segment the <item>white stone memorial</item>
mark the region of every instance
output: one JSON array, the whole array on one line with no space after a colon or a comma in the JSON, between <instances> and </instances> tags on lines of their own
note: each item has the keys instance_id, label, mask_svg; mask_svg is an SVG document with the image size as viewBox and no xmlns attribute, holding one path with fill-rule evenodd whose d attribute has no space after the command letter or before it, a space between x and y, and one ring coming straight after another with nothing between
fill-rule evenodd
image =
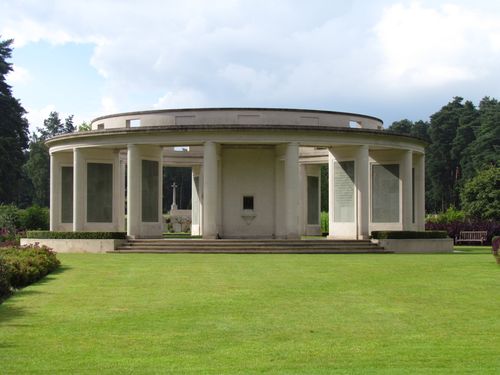
<instances>
[{"instance_id":1,"label":"white stone memorial","mask_svg":"<svg viewBox=\"0 0 500 375\"><path fill-rule=\"evenodd\" d=\"M191 233L208 239L223 238L276 238L293 239L305 235L320 235L321 165L329 164L329 239L366 239L372 230L424 230L424 140L384 131L382 121L372 116L348 113L312 110L233 108L158 110L108 115L92 120L92 131L61 135L47 141L51 160L51 192L50 219L51 231L126 231L131 238L161 238L164 228L162 205L163 166L192 168ZM178 213L176 202L176 186L174 182L171 213Z\"/></svg>"}]
</instances>

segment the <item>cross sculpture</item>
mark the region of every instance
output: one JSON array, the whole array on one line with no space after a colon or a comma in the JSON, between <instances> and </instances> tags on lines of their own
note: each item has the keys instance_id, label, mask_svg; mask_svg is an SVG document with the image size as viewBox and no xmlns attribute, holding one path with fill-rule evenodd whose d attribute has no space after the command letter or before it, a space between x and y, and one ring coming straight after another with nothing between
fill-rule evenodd
<instances>
[{"instance_id":1,"label":"cross sculpture","mask_svg":"<svg viewBox=\"0 0 500 375\"><path fill-rule=\"evenodd\" d=\"M177 210L176 199L176 189L178 186L174 181L173 184L171 186L173 189L173 198L171 207L171 211L176 210Z\"/></svg>"}]
</instances>

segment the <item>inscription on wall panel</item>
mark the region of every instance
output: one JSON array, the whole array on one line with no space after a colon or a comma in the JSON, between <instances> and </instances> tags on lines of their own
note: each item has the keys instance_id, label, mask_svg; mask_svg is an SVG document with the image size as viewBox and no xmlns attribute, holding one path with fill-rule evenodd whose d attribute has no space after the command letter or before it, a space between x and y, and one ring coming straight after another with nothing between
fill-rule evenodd
<instances>
[{"instance_id":1,"label":"inscription on wall panel","mask_svg":"<svg viewBox=\"0 0 500 375\"><path fill-rule=\"evenodd\" d=\"M112 222L113 181L113 165L106 163L87 163L87 222Z\"/></svg>"},{"instance_id":2,"label":"inscription on wall panel","mask_svg":"<svg viewBox=\"0 0 500 375\"><path fill-rule=\"evenodd\" d=\"M390 164L386 165L372 165L372 222L379 223L395 223L399 222L399 213L400 209L399 204L400 191L399 186L399 164Z\"/></svg>"},{"instance_id":3,"label":"inscription on wall panel","mask_svg":"<svg viewBox=\"0 0 500 375\"><path fill-rule=\"evenodd\" d=\"M355 215L354 214L355 208L354 199L355 195L354 176L354 161L334 162L334 218L335 222L354 222Z\"/></svg>"},{"instance_id":4,"label":"inscription on wall panel","mask_svg":"<svg viewBox=\"0 0 500 375\"><path fill-rule=\"evenodd\" d=\"M158 214L159 172L158 174L159 165L158 161L142 160L142 222L158 222Z\"/></svg>"},{"instance_id":5,"label":"inscription on wall panel","mask_svg":"<svg viewBox=\"0 0 500 375\"><path fill-rule=\"evenodd\" d=\"M73 223L73 167L62 167L61 170L61 223Z\"/></svg>"},{"instance_id":6,"label":"inscription on wall panel","mask_svg":"<svg viewBox=\"0 0 500 375\"><path fill-rule=\"evenodd\" d=\"M307 176L307 223L313 225L319 224L319 177L313 176Z\"/></svg>"}]
</instances>

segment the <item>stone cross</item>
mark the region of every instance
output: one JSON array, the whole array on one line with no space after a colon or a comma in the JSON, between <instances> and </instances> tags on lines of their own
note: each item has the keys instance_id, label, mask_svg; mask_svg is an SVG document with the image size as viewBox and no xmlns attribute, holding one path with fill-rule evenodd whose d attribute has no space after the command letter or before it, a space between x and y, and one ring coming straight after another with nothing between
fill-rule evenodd
<instances>
[{"instance_id":1,"label":"stone cross","mask_svg":"<svg viewBox=\"0 0 500 375\"><path fill-rule=\"evenodd\" d=\"M173 184L171 186L173 189L173 198L171 207L171 211L176 210L177 210L176 199L176 189L178 186L174 181Z\"/></svg>"}]
</instances>

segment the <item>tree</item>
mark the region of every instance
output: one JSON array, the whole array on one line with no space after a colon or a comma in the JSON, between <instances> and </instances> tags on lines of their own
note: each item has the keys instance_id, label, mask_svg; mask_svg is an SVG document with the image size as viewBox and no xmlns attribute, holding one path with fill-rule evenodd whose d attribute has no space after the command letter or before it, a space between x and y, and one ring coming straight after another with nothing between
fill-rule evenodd
<instances>
[{"instance_id":1,"label":"tree","mask_svg":"<svg viewBox=\"0 0 500 375\"><path fill-rule=\"evenodd\" d=\"M465 184L464 188L461 194L462 207L467 216L478 219L488 219L500 221L500 167L496 166L490 166L490 167L478 173L475 177Z\"/></svg>"},{"instance_id":2,"label":"tree","mask_svg":"<svg viewBox=\"0 0 500 375\"><path fill-rule=\"evenodd\" d=\"M420 138L430 143L429 130L429 123L420 120L416 122L413 122L407 119L402 120L393 122L388 128L387 131L403 134L405 134Z\"/></svg>"},{"instance_id":3,"label":"tree","mask_svg":"<svg viewBox=\"0 0 500 375\"><path fill-rule=\"evenodd\" d=\"M458 160L459 168L458 178L459 188L463 186L464 182L475 176L475 170L472 163L472 154L470 146L475 139L475 133L480 126L480 121L479 112L471 101L466 101L464 104L456 134L452 143L451 156L454 160Z\"/></svg>"},{"instance_id":4,"label":"tree","mask_svg":"<svg viewBox=\"0 0 500 375\"><path fill-rule=\"evenodd\" d=\"M69 115L65 120L63 133L72 133L76 131L76 127L73 122L73 119L74 115Z\"/></svg>"},{"instance_id":5,"label":"tree","mask_svg":"<svg viewBox=\"0 0 500 375\"><path fill-rule=\"evenodd\" d=\"M393 122L388 128L388 132L389 131L397 133L410 135L414 123L407 119L403 119L403 120Z\"/></svg>"},{"instance_id":6,"label":"tree","mask_svg":"<svg viewBox=\"0 0 500 375\"><path fill-rule=\"evenodd\" d=\"M475 139L470 146L470 151L473 167L477 171L478 171L489 165L499 165L500 143L500 103L496 99L492 99L486 97L481 100L479 107L480 121L480 126L478 127Z\"/></svg>"},{"instance_id":7,"label":"tree","mask_svg":"<svg viewBox=\"0 0 500 375\"><path fill-rule=\"evenodd\" d=\"M11 88L6 82L6 75L12 71L12 64L7 61L11 56L12 52L11 46L13 39L5 40L0 40L0 161L0 203L6 203L17 202L22 178L22 166L25 160L24 151L28 143L28 123L25 117L26 112L19 101L12 96Z\"/></svg>"},{"instance_id":8,"label":"tree","mask_svg":"<svg viewBox=\"0 0 500 375\"><path fill-rule=\"evenodd\" d=\"M79 132L84 131L88 131L92 130L91 127L91 125L84 121L78 128L78 130Z\"/></svg>"},{"instance_id":9,"label":"tree","mask_svg":"<svg viewBox=\"0 0 500 375\"><path fill-rule=\"evenodd\" d=\"M50 201L50 158L47 146L45 145L45 141L49 138L57 135L74 132L76 128L73 123L73 115L68 116L63 123L60 119L58 112L54 111L50 113L48 118L44 120L44 126L37 129L40 135L34 134L32 135L29 146L29 156L24 168L26 174L29 178L33 187L32 203L44 207L48 206Z\"/></svg>"},{"instance_id":10,"label":"tree","mask_svg":"<svg viewBox=\"0 0 500 375\"><path fill-rule=\"evenodd\" d=\"M24 167L26 174L29 178L33 187L32 199L32 203L44 207L49 206L50 196L50 159L48 149L43 139L39 138L36 134L33 134L29 148L29 157Z\"/></svg>"},{"instance_id":11,"label":"tree","mask_svg":"<svg viewBox=\"0 0 500 375\"><path fill-rule=\"evenodd\" d=\"M426 166L428 170L428 176L430 184L426 199L428 208L433 212L443 211L452 206L459 207L459 191L456 184L459 176L459 158L452 154L453 142L456 136L464 106L462 97L456 97L443 108L431 116L429 135L432 142L428 148L428 156L429 160Z\"/></svg>"},{"instance_id":12,"label":"tree","mask_svg":"<svg viewBox=\"0 0 500 375\"><path fill-rule=\"evenodd\" d=\"M60 118L57 111L51 111L48 118L44 120L44 124L42 128L37 128L38 133L39 131L40 137L36 140L43 141L54 136L64 133L65 127Z\"/></svg>"}]
</instances>

